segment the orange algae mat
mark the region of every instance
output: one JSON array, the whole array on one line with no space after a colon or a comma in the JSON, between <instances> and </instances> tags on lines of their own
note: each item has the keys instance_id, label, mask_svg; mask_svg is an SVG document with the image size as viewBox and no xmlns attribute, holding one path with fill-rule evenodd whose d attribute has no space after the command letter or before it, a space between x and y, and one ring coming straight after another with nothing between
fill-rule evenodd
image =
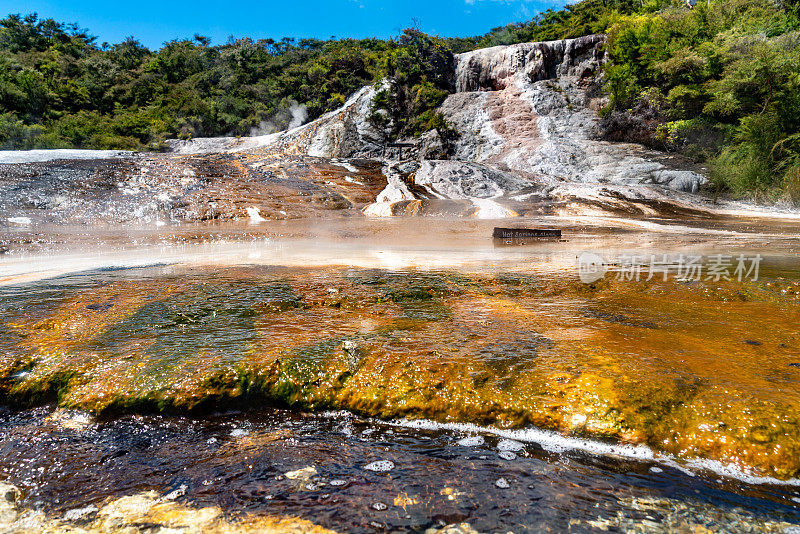
<instances>
[{"instance_id":1,"label":"orange algae mat","mask_svg":"<svg viewBox=\"0 0 800 534\"><path fill-rule=\"evenodd\" d=\"M732 464L749 473L785 479L800 476L800 285L797 280L765 276L760 282L602 281L586 286L567 273L534 274L519 272L481 274L343 269L288 269L241 267L222 270L148 268L4 288L0 294L0 389L8 402L23 404L50 402L99 413L161 410L174 411L211 410L230 405L251 407L272 404L309 409L345 409L380 418L423 418L517 428L533 425L575 435L642 444L680 459L704 458Z\"/></svg>"}]
</instances>

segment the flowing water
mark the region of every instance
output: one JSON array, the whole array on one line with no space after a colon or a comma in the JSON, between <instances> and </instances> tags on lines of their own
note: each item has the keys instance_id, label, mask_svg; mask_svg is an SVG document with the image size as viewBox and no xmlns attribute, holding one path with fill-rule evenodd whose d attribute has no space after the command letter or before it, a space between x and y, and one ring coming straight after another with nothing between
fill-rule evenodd
<instances>
[{"instance_id":1,"label":"flowing water","mask_svg":"<svg viewBox=\"0 0 800 534\"><path fill-rule=\"evenodd\" d=\"M149 499L126 525L174 525L179 512L235 526L260 517L290 517L336 531L421 531L462 524L460 531L712 530L793 532L800 524L800 272L796 221L561 219L551 217L519 223L564 228L564 240L512 246L491 241L492 222L440 219L291 221L248 225L204 224L75 233L66 228L8 229L6 241L21 244L0 262L0 392L7 407L0 417L0 474L21 490L24 509L94 527L125 499ZM684 280L673 269L680 256L703 256L706 268L715 254L763 258L757 277ZM626 259L636 255L643 261L668 254L672 268L665 276L625 276ZM575 259L587 250L608 260L609 273L589 283L581 282Z\"/></svg>"}]
</instances>

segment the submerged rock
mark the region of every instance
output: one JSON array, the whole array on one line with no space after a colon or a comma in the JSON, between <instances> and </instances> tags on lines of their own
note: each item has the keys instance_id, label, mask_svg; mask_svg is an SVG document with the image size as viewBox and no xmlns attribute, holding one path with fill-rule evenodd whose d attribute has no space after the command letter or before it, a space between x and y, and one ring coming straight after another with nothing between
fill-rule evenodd
<instances>
[{"instance_id":1,"label":"submerged rock","mask_svg":"<svg viewBox=\"0 0 800 534\"><path fill-rule=\"evenodd\" d=\"M346 340L342 345L342 349L346 356L346 362L350 371L355 371L363 357L357 342L350 340Z\"/></svg>"},{"instance_id":2,"label":"submerged rock","mask_svg":"<svg viewBox=\"0 0 800 534\"><path fill-rule=\"evenodd\" d=\"M63 520L69 522L87 521L96 515L99 510L95 505L91 505L81 508L71 509L64 514Z\"/></svg>"},{"instance_id":3,"label":"submerged rock","mask_svg":"<svg viewBox=\"0 0 800 534\"><path fill-rule=\"evenodd\" d=\"M14 509L12 514L5 513L5 504L0 501L0 529L4 532L58 532L70 534L87 534L115 532L169 532L227 534L256 532L261 533L328 534L333 532L305 520L288 517L245 516L235 520L229 520L224 517L222 510L216 507L193 508L179 504L161 497L155 492L146 492L112 500L99 507L92 505L67 512L63 519L54 518L40 512L24 509Z\"/></svg>"},{"instance_id":4,"label":"submerged rock","mask_svg":"<svg viewBox=\"0 0 800 534\"><path fill-rule=\"evenodd\" d=\"M497 445L497 449L500 451L514 452L518 452L524 449L524 445L521 443L513 440L507 439L502 439Z\"/></svg>"},{"instance_id":5,"label":"submerged rock","mask_svg":"<svg viewBox=\"0 0 800 534\"><path fill-rule=\"evenodd\" d=\"M511 486L509 482L504 478L500 478L495 482L495 486L498 488L503 489L509 489Z\"/></svg>"},{"instance_id":6,"label":"submerged rock","mask_svg":"<svg viewBox=\"0 0 800 534\"><path fill-rule=\"evenodd\" d=\"M84 431L90 428L95 422L94 418L89 414L84 412L69 410L62 410L58 409L51 414L46 420L46 422L54 425L61 429L77 431Z\"/></svg>"},{"instance_id":7,"label":"submerged rock","mask_svg":"<svg viewBox=\"0 0 800 534\"><path fill-rule=\"evenodd\" d=\"M431 528L425 531L425 534L479 534L479 531L475 530L469 523L461 523L459 524L448 525L439 529L435 528Z\"/></svg>"},{"instance_id":8,"label":"submerged rock","mask_svg":"<svg viewBox=\"0 0 800 534\"><path fill-rule=\"evenodd\" d=\"M366 465L362 468L365 470L374 472L379 473L389 472L395 468L395 464L391 461L385 460L376 461Z\"/></svg>"},{"instance_id":9,"label":"submerged rock","mask_svg":"<svg viewBox=\"0 0 800 534\"><path fill-rule=\"evenodd\" d=\"M0 482L0 527L5 527L10 524L13 524L17 519L19 515L17 508L17 502L20 498L22 494L20 490L15 486L4 482ZM4 528L0 529L6 531Z\"/></svg>"},{"instance_id":10,"label":"submerged rock","mask_svg":"<svg viewBox=\"0 0 800 534\"><path fill-rule=\"evenodd\" d=\"M317 471L313 466L309 466L295 471L288 472L283 475L290 480L296 480L306 482L310 480L319 473Z\"/></svg>"},{"instance_id":11,"label":"submerged rock","mask_svg":"<svg viewBox=\"0 0 800 534\"><path fill-rule=\"evenodd\" d=\"M570 523L579 529L586 528L594 530L630 532L648 532L657 533L690 532L703 533L710 532L760 532L780 534L792 534L798 527L789 523L777 520L773 517L745 517L743 508L732 506L718 509L706 508L699 502L657 498L633 498L622 499L633 510L629 513L622 513L587 521L574 520Z\"/></svg>"}]
</instances>

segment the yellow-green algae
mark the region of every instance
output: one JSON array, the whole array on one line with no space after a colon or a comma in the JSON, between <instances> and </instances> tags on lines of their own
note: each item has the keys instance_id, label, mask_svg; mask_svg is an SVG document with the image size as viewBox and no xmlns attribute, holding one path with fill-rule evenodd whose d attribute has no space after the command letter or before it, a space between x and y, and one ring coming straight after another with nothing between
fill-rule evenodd
<instances>
[{"instance_id":1,"label":"yellow-green algae","mask_svg":"<svg viewBox=\"0 0 800 534\"><path fill-rule=\"evenodd\" d=\"M776 279L764 282L602 281L587 287L570 276L514 274L483 275L373 271L299 270L279 272L237 267L221 274L199 273L98 284L65 291L49 308L19 306L4 316L1 362L3 393L10 402L33 403L54 399L62 406L99 412L141 410L196 410L234 403L249 405L267 402L312 409L337 408L385 418L410 417L489 424L510 428L532 425L579 434L647 444L657 450L685 458L701 457L731 463L758 474L787 478L800 475L800 368L791 365L800 360L798 282Z\"/></svg>"}]
</instances>

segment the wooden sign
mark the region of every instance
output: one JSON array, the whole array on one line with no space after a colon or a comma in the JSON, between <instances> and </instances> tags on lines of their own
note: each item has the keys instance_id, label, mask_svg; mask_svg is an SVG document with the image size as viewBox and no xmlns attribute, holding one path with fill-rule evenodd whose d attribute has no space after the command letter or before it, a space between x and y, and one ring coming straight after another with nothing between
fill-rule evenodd
<instances>
[{"instance_id":1,"label":"wooden sign","mask_svg":"<svg viewBox=\"0 0 800 534\"><path fill-rule=\"evenodd\" d=\"M510 228L494 228L493 239L510 240L539 239L559 239L563 236L561 230L553 229L532 229Z\"/></svg>"},{"instance_id":2,"label":"wooden sign","mask_svg":"<svg viewBox=\"0 0 800 534\"><path fill-rule=\"evenodd\" d=\"M493 238L495 246L522 246L548 240L560 240L562 235L561 230L546 229L494 228Z\"/></svg>"}]
</instances>

